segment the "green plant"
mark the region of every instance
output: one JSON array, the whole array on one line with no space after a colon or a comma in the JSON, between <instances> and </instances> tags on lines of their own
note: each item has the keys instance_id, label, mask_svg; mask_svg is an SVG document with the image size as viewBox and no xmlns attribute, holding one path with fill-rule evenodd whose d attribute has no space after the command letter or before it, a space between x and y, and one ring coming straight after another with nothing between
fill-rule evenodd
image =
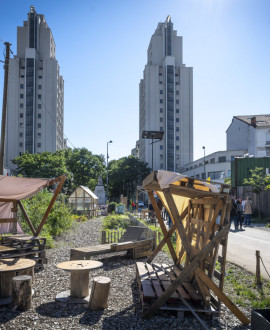
<instances>
[{"instance_id":1,"label":"green plant","mask_svg":"<svg viewBox=\"0 0 270 330\"><path fill-rule=\"evenodd\" d=\"M72 227L73 219L71 213L67 205L61 202L61 198L56 200L41 231L40 236L47 237L47 246L50 247L53 245L53 237L58 236L64 231ZM23 200L22 203L35 229L37 229L41 221L52 198L53 194L45 189L27 200ZM26 233L32 234L28 225L22 214L19 212L18 216L23 230Z\"/></svg>"},{"instance_id":2,"label":"green plant","mask_svg":"<svg viewBox=\"0 0 270 330\"><path fill-rule=\"evenodd\" d=\"M114 215L109 215L103 219L103 222L102 229L106 230L107 229L127 229L125 228L131 225L130 220L127 215L120 215L116 214Z\"/></svg>"},{"instance_id":3,"label":"green plant","mask_svg":"<svg viewBox=\"0 0 270 330\"><path fill-rule=\"evenodd\" d=\"M109 202L108 209L108 213L112 213L116 211L116 209L117 203L115 202L111 202L110 204Z\"/></svg>"}]
</instances>

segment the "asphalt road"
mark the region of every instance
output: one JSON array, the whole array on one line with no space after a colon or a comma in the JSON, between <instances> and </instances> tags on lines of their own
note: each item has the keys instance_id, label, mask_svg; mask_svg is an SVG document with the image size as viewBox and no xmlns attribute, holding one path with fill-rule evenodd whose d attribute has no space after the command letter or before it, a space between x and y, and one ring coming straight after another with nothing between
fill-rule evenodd
<instances>
[{"instance_id":1,"label":"asphalt road","mask_svg":"<svg viewBox=\"0 0 270 330\"><path fill-rule=\"evenodd\" d=\"M268 230L257 227L250 226L252 227L243 227L244 231L237 231L231 230L229 234L227 253L227 260L236 264L255 274L256 270L256 258L255 254L256 250L260 250L260 255L265 266L270 275L270 228ZM261 261L260 265L261 275L266 279L270 279Z\"/></svg>"}]
</instances>

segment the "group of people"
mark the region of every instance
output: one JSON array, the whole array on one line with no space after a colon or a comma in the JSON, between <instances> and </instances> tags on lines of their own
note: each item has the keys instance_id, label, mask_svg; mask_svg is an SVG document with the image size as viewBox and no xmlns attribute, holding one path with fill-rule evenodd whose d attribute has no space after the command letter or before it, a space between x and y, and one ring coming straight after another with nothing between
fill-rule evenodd
<instances>
[{"instance_id":1,"label":"group of people","mask_svg":"<svg viewBox=\"0 0 270 330\"><path fill-rule=\"evenodd\" d=\"M251 222L252 208L252 202L249 196L248 195L244 201L240 198L236 199L236 196L232 196L232 206L230 214L230 227L232 222L234 222L235 230L239 230L238 229L242 230L243 222L244 219L244 224L245 226L249 226Z\"/></svg>"}]
</instances>

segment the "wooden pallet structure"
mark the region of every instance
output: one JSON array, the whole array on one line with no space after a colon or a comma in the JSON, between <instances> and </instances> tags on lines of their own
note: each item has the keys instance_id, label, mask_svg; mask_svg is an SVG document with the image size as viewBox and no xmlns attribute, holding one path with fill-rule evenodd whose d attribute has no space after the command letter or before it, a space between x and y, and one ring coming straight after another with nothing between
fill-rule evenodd
<instances>
[{"instance_id":1,"label":"wooden pallet structure","mask_svg":"<svg viewBox=\"0 0 270 330\"><path fill-rule=\"evenodd\" d=\"M23 234L16 235L11 235L3 236L1 240L0 251L0 259L19 258L25 258L34 260L36 262L35 267L36 270L40 270L44 268L44 264L47 264L46 251L45 252L46 244L46 238L40 237L33 237L29 235Z\"/></svg>"},{"instance_id":2,"label":"wooden pallet structure","mask_svg":"<svg viewBox=\"0 0 270 330\"><path fill-rule=\"evenodd\" d=\"M140 292L140 297L144 317L149 318L163 309L174 310L179 313L190 312L199 320L203 327L206 327L197 313L219 314L223 302L237 318L246 325L251 322L226 295L223 291L227 247L229 227L229 219L231 207L231 200L229 196L229 186L222 184L187 177L177 173L162 171L153 171L143 182L143 188L147 191L164 237L148 258L147 263L137 263L137 276ZM166 243L174 263L173 265L158 265L152 263L155 257ZM167 231L154 195L154 191L172 218L173 226ZM170 239L175 231L177 236L176 249L174 248Z\"/></svg>"},{"instance_id":3,"label":"wooden pallet structure","mask_svg":"<svg viewBox=\"0 0 270 330\"><path fill-rule=\"evenodd\" d=\"M153 249L153 238L145 239L143 237L145 229L144 227L134 226L129 226L121 237L118 243L104 244L93 246L75 248L71 249L70 254L70 260L80 260L89 259L93 256L104 254L124 251L128 251L128 256L134 259L145 257L150 255Z\"/></svg>"}]
</instances>

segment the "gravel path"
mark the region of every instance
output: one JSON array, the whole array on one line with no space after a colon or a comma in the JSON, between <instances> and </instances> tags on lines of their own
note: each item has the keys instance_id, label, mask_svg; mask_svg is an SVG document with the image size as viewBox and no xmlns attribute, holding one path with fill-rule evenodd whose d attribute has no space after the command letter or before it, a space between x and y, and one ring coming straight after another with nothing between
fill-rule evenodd
<instances>
[{"instance_id":1,"label":"gravel path","mask_svg":"<svg viewBox=\"0 0 270 330\"><path fill-rule=\"evenodd\" d=\"M31 310L23 313L13 312L6 307L0 307L0 329L181 329L200 329L199 323L192 318L186 318L183 322L170 315L159 315L148 320L142 319L139 301L139 292L135 277L135 261L125 258L125 252L112 255L105 255L95 258L103 262L104 267L89 272L91 277L103 275L112 278L109 301L109 309L102 311L90 311L86 305L78 305L56 302L55 297L57 293L68 289L70 276L69 272L58 269L55 265L60 262L69 260L70 248L91 245L99 244L100 233L102 221L98 219L93 219L84 223L77 224L73 230L57 239L55 248L47 251L48 264L43 271L36 273L34 286L35 294L33 298ZM240 325L239 321L224 307L219 320L206 321L210 329L248 329ZM161 252L154 261L158 263L166 263L170 262L166 254Z\"/></svg>"}]
</instances>

